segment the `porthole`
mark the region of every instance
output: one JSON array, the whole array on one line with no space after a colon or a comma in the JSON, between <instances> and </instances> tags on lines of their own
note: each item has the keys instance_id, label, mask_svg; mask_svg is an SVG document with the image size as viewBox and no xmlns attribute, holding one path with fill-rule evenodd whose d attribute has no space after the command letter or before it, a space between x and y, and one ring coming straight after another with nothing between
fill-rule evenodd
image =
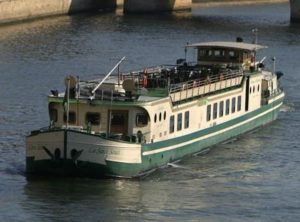
<instances>
[{"instance_id":1,"label":"porthole","mask_svg":"<svg viewBox=\"0 0 300 222\"><path fill-rule=\"evenodd\" d=\"M164 111L164 120L166 120L166 111Z\"/></svg>"},{"instance_id":2,"label":"porthole","mask_svg":"<svg viewBox=\"0 0 300 222\"><path fill-rule=\"evenodd\" d=\"M159 114L159 121L161 121L162 117L161 111Z\"/></svg>"},{"instance_id":3,"label":"porthole","mask_svg":"<svg viewBox=\"0 0 300 222\"><path fill-rule=\"evenodd\" d=\"M155 114L154 119L155 124L157 120L157 114Z\"/></svg>"}]
</instances>

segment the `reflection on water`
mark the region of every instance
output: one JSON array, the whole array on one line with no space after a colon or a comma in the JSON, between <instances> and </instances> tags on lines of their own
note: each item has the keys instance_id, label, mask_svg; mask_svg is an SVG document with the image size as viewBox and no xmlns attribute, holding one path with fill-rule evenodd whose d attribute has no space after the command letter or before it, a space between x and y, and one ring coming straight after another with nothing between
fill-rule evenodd
<instances>
[{"instance_id":1,"label":"reflection on water","mask_svg":"<svg viewBox=\"0 0 300 222\"><path fill-rule=\"evenodd\" d=\"M120 13L87 14L72 16L63 16L0 27L0 214L1 219L16 221L85 221L220 221L299 221L300 203L298 198L300 177L298 130L300 119L299 86L300 65L298 61L300 49L300 25L289 23L289 8L287 4L207 7L195 6L190 14L185 12L159 15L124 15ZM184 45L188 42L223 40L233 40L239 35L246 41L252 41L253 37L251 29L259 28L259 42L270 47L266 51L266 66L271 68L271 58L276 55L278 69L283 71L282 84L287 96L278 120L254 132L245 135L235 140L212 147L206 155L197 155L183 160L174 167L170 166L159 170L147 177L134 180L105 180L41 178L26 180L24 176L25 137L31 130L48 125L46 96L51 89L64 89L63 78L69 74L78 75L83 79L99 77L101 73L109 71L119 58L126 56L126 61L121 68L126 70L161 64L173 64L176 59L184 56Z\"/></svg>"}]
</instances>

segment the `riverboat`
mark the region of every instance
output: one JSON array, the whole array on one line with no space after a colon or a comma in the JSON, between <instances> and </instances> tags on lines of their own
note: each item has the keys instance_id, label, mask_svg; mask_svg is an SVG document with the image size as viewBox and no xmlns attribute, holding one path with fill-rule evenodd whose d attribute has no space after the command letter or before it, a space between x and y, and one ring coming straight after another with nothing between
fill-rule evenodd
<instances>
[{"instance_id":1,"label":"riverboat","mask_svg":"<svg viewBox=\"0 0 300 222\"><path fill-rule=\"evenodd\" d=\"M162 65L129 72L120 72L119 66L124 59L123 57L110 72L101 79L83 81L71 76L65 78L66 91L61 93L53 89L48 97L49 119L49 126L31 132L26 139L26 170L28 175L34 174L68 176L99 177L121 177L126 178L139 177L187 156L200 152L214 145L240 135L275 120L283 103L284 93L279 84L279 79L282 73L275 71L275 58L273 70L267 71L262 63L265 59L257 60L257 51L266 48L266 46L238 41L234 42L209 42L189 44L184 49L195 49L197 56L196 62L189 62L184 59L178 59L175 65Z\"/></svg>"}]
</instances>

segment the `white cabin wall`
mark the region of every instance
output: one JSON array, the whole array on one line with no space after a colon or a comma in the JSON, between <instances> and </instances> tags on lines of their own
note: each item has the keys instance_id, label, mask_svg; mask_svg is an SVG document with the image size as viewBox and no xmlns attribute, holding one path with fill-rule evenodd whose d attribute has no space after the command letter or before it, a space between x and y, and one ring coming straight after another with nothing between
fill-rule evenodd
<instances>
[{"instance_id":1,"label":"white cabin wall","mask_svg":"<svg viewBox=\"0 0 300 222\"><path fill-rule=\"evenodd\" d=\"M260 107L261 105L261 96L262 80L263 76L259 74L260 75L251 75L250 77L250 81L249 103L249 111L252 111Z\"/></svg>"}]
</instances>

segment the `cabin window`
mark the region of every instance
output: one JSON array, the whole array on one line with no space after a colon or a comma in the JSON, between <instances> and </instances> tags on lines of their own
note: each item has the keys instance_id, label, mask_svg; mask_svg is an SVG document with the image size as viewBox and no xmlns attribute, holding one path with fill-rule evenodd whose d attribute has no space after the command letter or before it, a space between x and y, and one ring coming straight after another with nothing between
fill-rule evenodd
<instances>
[{"instance_id":1,"label":"cabin window","mask_svg":"<svg viewBox=\"0 0 300 222\"><path fill-rule=\"evenodd\" d=\"M184 122L185 120L184 124L184 128L188 128L189 126L189 111L186 111L185 114L185 118Z\"/></svg>"},{"instance_id":2,"label":"cabin window","mask_svg":"<svg viewBox=\"0 0 300 222\"><path fill-rule=\"evenodd\" d=\"M255 93L255 86L253 86L253 93Z\"/></svg>"},{"instance_id":3,"label":"cabin window","mask_svg":"<svg viewBox=\"0 0 300 222\"><path fill-rule=\"evenodd\" d=\"M212 50L208 50L208 56L213 56L213 51Z\"/></svg>"},{"instance_id":4,"label":"cabin window","mask_svg":"<svg viewBox=\"0 0 300 222\"><path fill-rule=\"evenodd\" d=\"M229 51L228 54L231 59L232 59L236 58L236 54L235 51Z\"/></svg>"},{"instance_id":5,"label":"cabin window","mask_svg":"<svg viewBox=\"0 0 300 222\"><path fill-rule=\"evenodd\" d=\"M148 115L145 113L138 113L136 116L136 126L138 127L142 127L147 125L148 123Z\"/></svg>"},{"instance_id":6,"label":"cabin window","mask_svg":"<svg viewBox=\"0 0 300 222\"><path fill-rule=\"evenodd\" d=\"M214 54L216 57L220 57L221 55L221 54L220 50L216 50L215 49Z\"/></svg>"},{"instance_id":7,"label":"cabin window","mask_svg":"<svg viewBox=\"0 0 300 222\"><path fill-rule=\"evenodd\" d=\"M100 125L100 113L96 113L88 112L86 115L86 122L91 124L94 125Z\"/></svg>"},{"instance_id":8,"label":"cabin window","mask_svg":"<svg viewBox=\"0 0 300 222\"><path fill-rule=\"evenodd\" d=\"M216 119L217 118L218 110L218 105L219 104L215 103L213 105L213 119Z\"/></svg>"},{"instance_id":9,"label":"cabin window","mask_svg":"<svg viewBox=\"0 0 300 222\"><path fill-rule=\"evenodd\" d=\"M228 98L226 101L226 107L225 112L226 110L226 115L229 115L230 111L230 101Z\"/></svg>"},{"instance_id":10,"label":"cabin window","mask_svg":"<svg viewBox=\"0 0 300 222\"><path fill-rule=\"evenodd\" d=\"M49 111L50 121L57 122L58 118L58 113L57 109L51 108Z\"/></svg>"},{"instance_id":11,"label":"cabin window","mask_svg":"<svg viewBox=\"0 0 300 222\"><path fill-rule=\"evenodd\" d=\"M154 119L155 124L157 121L157 114L155 114Z\"/></svg>"},{"instance_id":12,"label":"cabin window","mask_svg":"<svg viewBox=\"0 0 300 222\"><path fill-rule=\"evenodd\" d=\"M211 119L211 105L208 105L207 108L207 121L210 121Z\"/></svg>"},{"instance_id":13,"label":"cabin window","mask_svg":"<svg viewBox=\"0 0 300 222\"><path fill-rule=\"evenodd\" d=\"M199 50L199 56L204 57L202 56L206 56L207 53L205 52L208 50Z\"/></svg>"},{"instance_id":14,"label":"cabin window","mask_svg":"<svg viewBox=\"0 0 300 222\"><path fill-rule=\"evenodd\" d=\"M164 120L166 120L166 111L164 111Z\"/></svg>"},{"instance_id":15,"label":"cabin window","mask_svg":"<svg viewBox=\"0 0 300 222\"><path fill-rule=\"evenodd\" d=\"M163 120L162 119L162 115L160 111L159 116L159 121Z\"/></svg>"},{"instance_id":16,"label":"cabin window","mask_svg":"<svg viewBox=\"0 0 300 222\"><path fill-rule=\"evenodd\" d=\"M224 101L221 101L219 105L219 117L222 117L224 114Z\"/></svg>"},{"instance_id":17,"label":"cabin window","mask_svg":"<svg viewBox=\"0 0 300 222\"><path fill-rule=\"evenodd\" d=\"M260 89L260 85L258 85L257 89L258 93Z\"/></svg>"},{"instance_id":18,"label":"cabin window","mask_svg":"<svg viewBox=\"0 0 300 222\"><path fill-rule=\"evenodd\" d=\"M177 131L180 131L182 128L182 113L179 113L177 116Z\"/></svg>"},{"instance_id":19,"label":"cabin window","mask_svg":"<svg viewBox=\"0 0 300 222\"><path fill-rule=\"evenodd\" d=\"M174 124L175 122L175 118L173 114L171 117L170 115L170 117L169 132L172 133L173 133L175 128Z\"/></svg>"},{"instance_id":20,"label":"cabin window","mask_svg":"<svg viewBox=\"0 0 300 222\"><path fill-rule=\"evenodd\" d=\"M233 98L232 99L231 112L234 113L235 113L236 109L236 98L235 97Z\"/></svg>"},{"instance_id":21,"label":"cabin window","mask_svg":"<svg viewBox=\"0 0 300 222\"><path fill-rule=\"evenodd\" d=\"M237 107L237 111L240 111L241 109L241 96L238 96Z\"/></svg>"},{"instance_id":22,"label":"cabin window","mask_svg":"<svg viewBox=\"0 0 300 222\"><path fill-rule=\"evenodd\" d=\"M214 53L215 56L218 57L224 57L225 52L222 50L215 50Z\"/></svg>"},{"instance_id":23,"label":"cabin window","mask_svg":"<svg viewBox=\"0 0 300 222\"><path fill-rule=\"evenodd\" d=\"M69 111L69 123L73 124L76 123L76 113L71 111L70 113ZM67 121L67 117L66 113L64 113L64 117L63 117L65 124Z\"/></svg>"}]
</instances>

